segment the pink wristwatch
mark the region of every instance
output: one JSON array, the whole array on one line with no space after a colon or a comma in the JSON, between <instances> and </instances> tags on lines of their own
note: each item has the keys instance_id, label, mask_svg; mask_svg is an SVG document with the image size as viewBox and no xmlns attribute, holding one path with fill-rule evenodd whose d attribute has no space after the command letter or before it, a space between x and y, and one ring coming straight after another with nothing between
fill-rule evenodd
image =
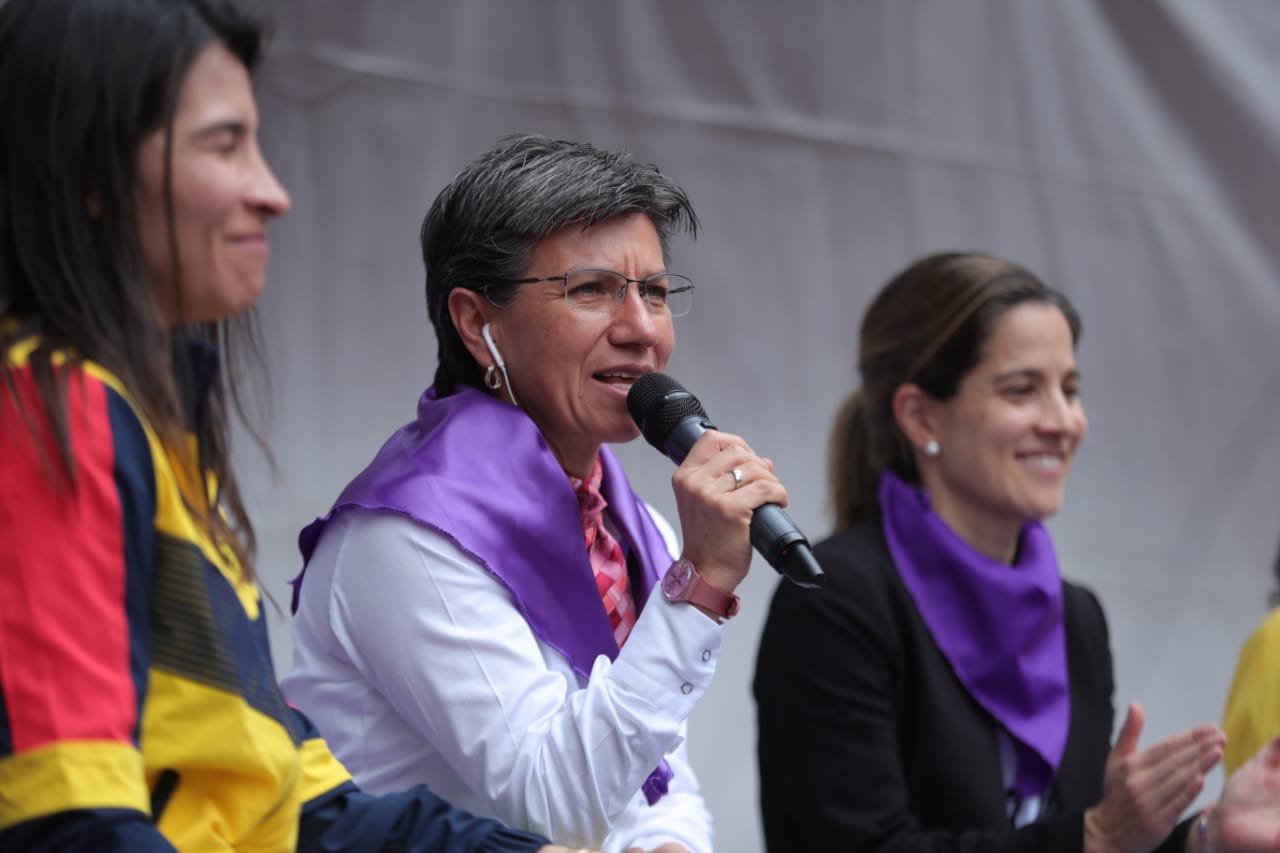
<instances>
[{"instance_id":1,"label":"pink wristwatch","mask_svg":"<svg viewBox=\"0 0 1280 853\"><path fill-rule=\"evenodd\" d=\"M737 595L720 590L705 581L690 561L682 559L672 563L663 577L661 584L664 597L669 602L685 601L699 606L713 613L723 620L729 619L739 611L740 600Z\"/></svg>"}]
</instances>

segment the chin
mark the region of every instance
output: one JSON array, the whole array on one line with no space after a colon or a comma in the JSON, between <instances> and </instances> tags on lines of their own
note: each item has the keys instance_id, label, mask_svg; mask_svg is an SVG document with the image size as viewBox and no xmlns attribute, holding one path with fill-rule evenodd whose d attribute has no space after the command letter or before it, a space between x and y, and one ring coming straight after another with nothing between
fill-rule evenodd
<instances>
[{"instance_id":1,"label":"chin","mask_svg":"<svg viewBox=\"0 0 1280 853\"><path fill-rule=\"evenodd\" d=\"M1055 500L1038 501L1029 506L1027 515L1030 520L1042 521L1051 518L1059 512L1062 506L1062 501L1060 497Z\"/></svg>"},{"instance_id":2,"label":"chin","mask_svg":"<svg viewBox=\"0 0 1280 853\"><path fill-rule=\"evenodd\" d=\"M608 430L600 440L600 444L623 444L628 443L639 437L641 434L638 427L628 419L626 426L620 425L616 429Z\"/></svg>"}]
</instances>

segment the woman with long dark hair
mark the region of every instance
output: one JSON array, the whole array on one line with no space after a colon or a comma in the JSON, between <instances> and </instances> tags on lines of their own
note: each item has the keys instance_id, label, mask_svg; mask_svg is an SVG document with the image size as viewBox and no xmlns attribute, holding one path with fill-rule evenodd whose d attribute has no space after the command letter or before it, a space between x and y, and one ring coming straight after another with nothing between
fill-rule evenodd
<instances>
[{"instance_id":1,"label":"woman with long dark hair","mask_svg":"<svg viewBox=\"0 0 1280 853\"><path fill-rule=\"evenodd\" d=\"M424 787L379 798L360 793L306 718L286 704L276 686L252 564L253 536L230 463L227 436L236 378L218 367L245 342L236 322L253 306L265 282L267 222L287 211L290 202L257 148L258 115L249 78L259 54L260 26L226 0L11 0L0 7L0 587L0 850L310 850L533 851L547 841L453 809Z\"/></svg>"}]
</instances>

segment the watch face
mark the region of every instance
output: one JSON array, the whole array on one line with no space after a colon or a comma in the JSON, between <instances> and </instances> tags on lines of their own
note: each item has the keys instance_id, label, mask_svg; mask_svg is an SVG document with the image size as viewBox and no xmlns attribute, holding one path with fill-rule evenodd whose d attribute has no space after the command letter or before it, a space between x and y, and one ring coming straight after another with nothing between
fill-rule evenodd
<instances>
[{"instance_id":1,"label":"watch face","mask_svg":"<svg viewBox=\"0 0 1280 853\"><path fill-rule=\"evenodd\" d=\"M677 600L681 598L689 586L693 576L691 564L686 561L682 560L672 564L662 579L662 587L664 595L668 600Z\"/></svg>"}]
</instances>

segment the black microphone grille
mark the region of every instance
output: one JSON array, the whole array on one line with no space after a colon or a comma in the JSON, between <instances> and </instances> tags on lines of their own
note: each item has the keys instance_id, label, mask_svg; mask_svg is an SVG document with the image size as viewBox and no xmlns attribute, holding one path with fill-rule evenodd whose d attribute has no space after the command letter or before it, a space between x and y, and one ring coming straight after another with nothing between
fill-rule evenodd
<instances>
[{"instance_id":1,"label":"black microphone grille","mask_svg":"<svg viewBox=\"0 0 1280 853\"><path fill-rule=\"evenodd\" d=\"M639 377L633 384L627 396L627 404L630 415L650 444L661 450L673 428L682 421L690 417L707 418L706 412L699 401L678 382L666 374L655 372Z\"/></svg>"}]
</instances>

